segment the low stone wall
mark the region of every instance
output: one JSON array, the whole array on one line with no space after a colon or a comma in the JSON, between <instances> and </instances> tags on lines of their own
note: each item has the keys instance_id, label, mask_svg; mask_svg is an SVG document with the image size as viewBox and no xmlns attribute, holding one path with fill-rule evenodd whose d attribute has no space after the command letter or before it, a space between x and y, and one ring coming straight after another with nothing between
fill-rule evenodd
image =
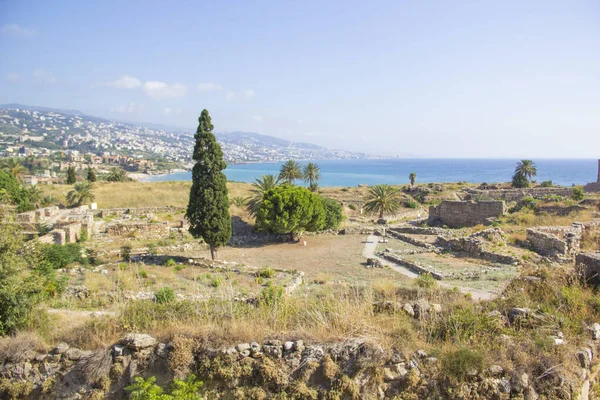
<instances>
[{"instance_id":1,"label":"low stone wall","mask_svg":"<svg viewBox=\"0 0 600 400\"><path fill-rule=\"evenodd\" d=\"M502 240L502 231L498 228L490 228L466 237L458 237L450 238L439 236L436 241L436 245L452 251L465 252L473 257L482 259L493 263L508 264L513 265L519 262L518 258L493 252L488 249L488 242L493 241L497 242Z\"/></svg>"},{"instance_id":2,"label":"low stone wall","mask_svg":"<svg viewBox=\"0 0 600 400\"><path fill-rule=\"evenodd\" d=\"M600 192L600 182L595 182L593 183L589 183L584 186L584 191L587 192Z\"/></svg>"},{"instance_id":3,"label":"low stone wall","mask_svg":"<svg viewBox=\"0 0 600 400\"><path fill-rule=\"evenodd\" d=\"M580 243L582 232L582 226L578 224L574 226L569 226L537 227L527 229L527 240L533 250L539 254L546 256L558 258L570 258L579 252L580 248Z\"/></svg>"},{"instance_id":4,"label":"low stone wall","mask_svg":"<svg viewBox=\"0 0 600 400\"><path fill-rule=\"evenodd\" d=\"M148 234L163 236L168 236L170 229L169 223L130 222L126 223L113 223L106 225L106 232L107 236L124 236L138 233L143 235Z\"/></svg>"},{"instance_id":5,"label":"low stone wall","mask_svg":"<svg viewBox=\"0 0 600 400\"><path fill-rule=\"evenodd\" d=\"M452 228L459 228L484 224L490 224L490 219L497 218L505 214L506 210L504 201L482 201L478 202L466 201L443 201L439 206L430 206L428 223L432 225L437 224L442 224Z\"/></svg>"},{"instance_id":6,"label":"low stone wall","mask_svg":"<svg viewBox=\"0 0 600 400\"><path fill-rule=\"evenodd\" d=\"M419 247L433 251L438 251L437 247L431 244L417 239L401 233L398 233L393 230L388 230L389 235L397 239L413 245Z\"/></svg>"},{"instance_id":7,"label":"low stone wall","mask_svg":"<svg viewBox=\"0 0 600 400\"><path fill-rule=\"evenodd\" d=\"M31 212L20 213L15 216L15 221L17 222L30 223L34 223L36 220L36 215L35 211L29 211Z\"/></svg>"},{"instance_id":8,"label":"low stone wall","mask_svg":"<svg viewBox=\"0 0 600 400\"><path fill-rule=\"evenodd\" d=\"M143 215L159 213L179 213L185 211L185 207L166 206L162 207L151 207L129 208L122 208L100 209L95 211L95 216L100 218L109 217L115 217L122 216L127 214L136 215Z\"/></svg>"},{"instance_id":9,"label":"low stone wall","mask_svg":"<svg viewBox=\"0 0 600 400\"><path fill-rule=\"evenodd\" d=\"M399 233L409 234L430 235L444 235L448 233L448 229L432 227L396 227L389 230Z\"/></svg>"},{"instance_id":10,"label":"low stone wall","mask_svg":"<svg viewBox=\"0 0 600 400\"><path fill-rule=\"evenodd\" d=\"M596 284L600 284L600 252L598 253L581 253L576 256L576 266L579 270L589 282Z\"/></svg>"},{"instance_id":11,"label":"low stone wall","mask_svg":"<svg viewBox=\"0 0 600 400\"><path fill-rule=\"evenodd\" d=\"M38 240L42 243L63 245L67 243L65 230L61 229L56 229L38 238Z\"/></svg>"},{"instance_id":12,"label":"low stone wall","mask_svg":"<svg viewBox=\"0 0 600 400\"><path fill-rule=\"evenodd\" d=\"M531 197L539 199L549 196L555 196L570 197L572 194L572 188L562 187L549 187L547 188L539 187L533 188L511 189L493 189L491 190L466 188L462 190L467 193L468 199L473 200L483 198L487 200L500 200L508 202L518 201L526 197Z\"/></svg>"},{"instance_id":13,"label":"low stone wall","mask_svg":"<svg viewBox=\"0 0 600 400\"><path fill-rule=\"evenodd\" d=\"M411 271L420 275L423 274L431 274L435 279L439 280L448 279L447 275L440 271L439 271L432 267L423 266L406 260L388 251L386 251L381 254L383 258L405 267Z\"/></svg>"}]
</instances>

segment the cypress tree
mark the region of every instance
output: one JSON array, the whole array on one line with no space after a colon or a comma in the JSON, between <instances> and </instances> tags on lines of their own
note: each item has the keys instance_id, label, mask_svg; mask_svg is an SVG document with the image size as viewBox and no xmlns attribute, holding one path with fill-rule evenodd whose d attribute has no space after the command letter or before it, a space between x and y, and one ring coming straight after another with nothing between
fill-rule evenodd
<instances>
[{"instance_id":1,"label":"cypress tree","mask_svg":"<svg viewBox=\"0 0 600 400\"><path fill-rule=\"evenodd\" d=\"M97 178L96 179L96 175L94 171L90 166L88 169L87 176L87 180L90 182L96 182Z\"/></svg>"},{"instance_id":2,"label":"cypress tree","mask_svg":"<svg viewBox=\"0 0 600 400\"><path fill-rule=\"evenodd\" d=\"M190 224L189 232L196 238L201 238L210 246L211 254L213 261L217 256L217 248L226 244L231 236L232 232L231 217L229 213L229 202L226 176L222 171L227 167L223 159L223 152L212 131L214 127L211 122L211 117L205 108L199 118L199 124L195 137L195 145L192 159L196 162L192 171L192 184L186 216Z\"/></svg>"},{"instance_id":3,"label":"cypress tree","mask_svg":"<svg viewBox=\"0 0 600 400\"><path fill-rule=\"evenodd\" d=\"M73 166L69 166L67 169L67 178L66 183L69 184L73 184L76 182L76 178L75 169Z\"/></svg>"}]
</instances>

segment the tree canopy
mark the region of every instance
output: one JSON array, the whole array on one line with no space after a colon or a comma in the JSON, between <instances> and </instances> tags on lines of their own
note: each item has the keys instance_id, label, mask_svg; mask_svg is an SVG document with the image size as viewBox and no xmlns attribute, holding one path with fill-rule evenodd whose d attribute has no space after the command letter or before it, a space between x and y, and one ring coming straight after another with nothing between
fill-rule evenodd
<instances>
[{"instance_id":1,"label":"tree canopy","mask_svg":"<svg viewBox=\"0 0 600 400\"><path fill-rule=\"evenodd\" d=\"M319 196L305 188L287 184L283 184L267 191L264 195L262 203L257 213L256 220L256 224L259 229L264 231L281 234L289 234L293 241L297 234L303 231L318 231L325 227L326 219L326 215L322 200Z\"/></svg>"},{"instance_id":2,"label":"tree canopy","mask_svg":"<svg viewBox=\"0 0 600 400\"><path fill-rule=\"evenodd\" d=\"M293 160L289 160L282 165L280 169L279 179L285 181L291 185L295 180L304 178L302 173L300 164Z\"/></svg>"},{"instance_id":3,"label":"tree canopy","mask_svg":"<svg viewBox=\"0 0 600 400\"><path fill-rule=\"evenodd\" d=\"M67 169L67 176L66 183L69 184L73 184L77 181L76 176L75 169L73 166L69 166Z\"/></svg>"},{"instance_id":4,"label":"tree canopy","mask_svg":"<svg viewBox=\"0 0 600 400\"><path fill-rule=\"evenodd\" d=\"M514 174L512 178L512 186L516 188L526 188L530 186L530 180L537 175L537 168L535 164L532 160L521 160L516 165Z\"/></svg>"},{"instance_id":5,"label":"tree canopy","mask_svg":"<svg viewBox=\"0 0 600 400\"><path fill-rule=\"evenodd\" d=\"M252 216L256 216L259 208L262 203L264 195L267 191L275 187L279 184L279 178L275 176L270 174L271 175L262 175L261 178L256 178L255 182L251 182L253 187L251 191L252 195L247 203L247 207L248 211Z\"/></svg>"},{"instance_id":6,"label":"tree canopy","mask_svg":"<svg viewBox=\"0 0 600 400\"><path fill-rule=\"evenodd\" d=\"M315 163L310 162L303 168L303 178L306 183L309 183L309 189L313 192L317 190L318 186L318 181L320 178L320 167Z\"/></svg>"},{"instance_id":7,"label":"tree canopy","mask_svg":"<svg viewBox=\"0 0 600 400\"><path fill-rule=\"evenodd\" d=\"M214 129L209 113L205 108L199 118L199 124L195 137L196 142L193 153L193 158L196 162L192 171L192 184L186 216L190 224L189 232L196 238L202 238L210 247L212 259L217 258L217 248L226 244L231 236L232 230L231 217L229 213L229 202L226 176L222 171L227 167L223 159L223 152L212 131Z\"/></svg>"},{"instance_id":8,"label":"tree canopy","mask_svg":"<svg viewBox=\"0 0 600 400\"><path fill-rule=\"evenodd\" d=\"M381 184L369 188L367 199L364 205L365 211L370 214L379 214L379 219L383 219L384 214L394 214L400 209L401 205L400 192L395 188L386 184Z\"/></svg>"}]
</instances>

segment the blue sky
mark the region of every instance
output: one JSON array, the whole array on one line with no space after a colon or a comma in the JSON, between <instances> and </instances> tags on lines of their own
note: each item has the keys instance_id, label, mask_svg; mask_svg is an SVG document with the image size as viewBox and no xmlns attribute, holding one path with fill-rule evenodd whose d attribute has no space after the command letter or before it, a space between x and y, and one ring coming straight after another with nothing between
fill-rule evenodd
<instances>
[{"instance_id":1,"label":"blue sky","mask_svg":"<svg viewBox=\"0 0 600 400\"><path fill-rule=\"evenodd\" d=\"M201 109L210 110L216 131L251 131L338 148L390 155L436 157L503 157L560 158L600 157L600 1L578 1L310 1L42 1L0 1L0 102L78 109L89 114L123 120L151 122L194 129Z\"/></svg>"}]
</instances>

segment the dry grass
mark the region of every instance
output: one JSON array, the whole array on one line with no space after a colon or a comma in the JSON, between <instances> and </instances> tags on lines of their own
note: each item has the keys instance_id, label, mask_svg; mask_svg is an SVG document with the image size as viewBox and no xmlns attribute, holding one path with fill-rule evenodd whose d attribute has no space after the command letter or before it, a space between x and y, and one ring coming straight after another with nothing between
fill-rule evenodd
<instances>
[{"instance_id":1,"label":"dry grass","mask_svg":"<svg viewBox=\"0 0 600 400\"><path fill-rule=\"evenodd\" d=\"M110 349L101 349L93 352L90 356L85 358L79 362L78 367L87 383L96 383L105 377L109 375L112 363L112 355Z\"/></svg>"},{"instance_id":2,"label":"dry grass","mask_svg":"<svg viewBox=\"0 0 600 400\"><path fill-rule=\"evenodd\" d=\"M37 335L30 332L22 332L13 337L9 336L0 338L0 364L7 363L7 362L16 363L31 357L39 352L44 352L48 349L45 344Z\"/></svg>"},{"instance_id":3,"label":"dry grass","mask_svg":"<svg viewBox=\"0 0 600 400\"><path fill-rule=\"evenodd\" d=\"M99 208L120 208L174 206L181 207L186 207L189 199L189 193L191 182L128 182L120 183L96 182L94 192ZM69 185L49 185L41 187L44 195L51 195L64 204L66 195L73 187ZM229 182L228 186L230 199L237 196L245 197L249 197L250 184Z\"/></svg>"}]
</instances>

